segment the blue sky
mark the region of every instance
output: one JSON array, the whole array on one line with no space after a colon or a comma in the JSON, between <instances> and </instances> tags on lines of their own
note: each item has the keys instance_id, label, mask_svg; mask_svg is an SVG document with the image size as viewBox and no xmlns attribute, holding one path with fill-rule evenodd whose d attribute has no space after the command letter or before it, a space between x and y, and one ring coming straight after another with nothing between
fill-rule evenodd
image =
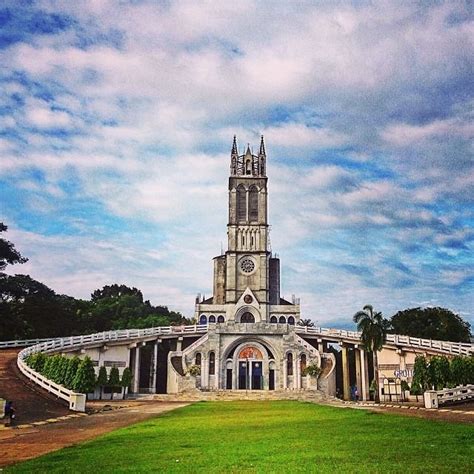
<instances>
[{"instance_id":1,"label":"blue sky","mask_svg":"<svg viewBox=\"0 0 474 474\"><path fill-rule=\"evenodd\" d=\"M31 260L8 271L28 273L59 292L87 298L94 289L115 282L138 286L151 301L192 315L195 293L212 293L212 259L226 240L227 178L232 137L236 133L241 150L248 142L256 147L263 132L267 144L272 248L282 258L283 296L301 296L303 315L322 325L351 327L350 316L369 302L388 316L408 307L438 305L451 308L473 323L473 222L472 27L468 2L185 2L104 2L2 2L0 21L0 218L10 227L7 236Z\"/></svg>"}]
</instances>

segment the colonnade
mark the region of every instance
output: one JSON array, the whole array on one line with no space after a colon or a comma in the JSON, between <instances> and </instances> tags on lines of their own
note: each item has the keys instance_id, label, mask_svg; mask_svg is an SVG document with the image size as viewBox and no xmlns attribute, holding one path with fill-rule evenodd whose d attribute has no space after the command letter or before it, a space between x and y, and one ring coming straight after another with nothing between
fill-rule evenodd
<instances>
[{"instance_id":1,"label":"colonnade","mask_svg":"<svg viewBox=\"0 0 474 474\"><path fill-rule=\"evenodd\" d=\"M132 393L139 393L140 388L149 391L149 393L157 393L158 361L158 355L159 345L163 342L162 338L158 338L153 341L148 341L148 344L152 344L152 351L150 361L150 365L148 382L148 386L140 386L140 371L142 360L142 350L147 344L147 342L138 342L134 343L129 346L129 356L128 365L132 370ZM176 344L176 351L181 352L182 348L183 337L178 337ZM132 358L132 351L134 351L133 367L131 366Z\"/></svg>"},{"instance_id":2,"label":"colonnade","mask_svg":"<svg viewBox=\"0 0 474 474\"><path fill-rule=\"evenodd\" d=\"M355 381L359 394L359 400L369 400L369 380L368 361L367 354L363 347L357 344L353 345L355 360ZM341 344L342 356L342 369L343 391L343 396L344 400L350 400L351 398L350 382L349 359L349 348L353 346L343 343Z\"/></svg>"}]
</instances>

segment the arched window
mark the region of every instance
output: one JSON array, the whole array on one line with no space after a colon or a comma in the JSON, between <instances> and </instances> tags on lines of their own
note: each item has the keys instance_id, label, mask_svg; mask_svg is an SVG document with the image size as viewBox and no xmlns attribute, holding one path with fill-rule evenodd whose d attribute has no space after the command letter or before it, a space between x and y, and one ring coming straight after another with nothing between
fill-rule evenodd
<instances>
[{"instance_id":1,"label":"arched window","mask_svg":"<svg viewBox=\"0 0 474 474\"><path fill-rule=\"evenodd\" d=\"M293 316L290 316L288 319L288 323L289 325L293 325L295 324L295 320Z\"/></svg>"},{"instance_id":2,"label":"arched window","mask_svg":"<svg viewBox=\"0 0 474 474\"><path fill-rule=\"evenodd\" d=\"M214 315L210 315L209 318L209 323L215 323L216 321L216 319Z\"/></svg>"},{"instance_id":3,"label":"arched window","mask_svg":"<svg viewBox=\"0 0 474 474\"><path fill-rule=\"evenodd\" d=\"M209 355L209 375L215 375L215 354L214 352L210 352Z\"/></svg>"},{"instance_id":4,"label":"arched window","mask_svg":"<svg viewBox=\"0 0 474 474\"><path fill-rule=\"evenodd\" d=\"M291 352L287 354L287 375L293 375L293 355Z\"/></svg>"},{"instance_id":5,"label":"arched window","mask_svg":"<svg viewBox=\"0 0 474 474\"><path fill-rule=\"evenodd\" d=\"M241 317L241 323L254 323L255 321L255 319L253 315L249 312L245 312Z\"/></svg>"},{"instance_id":6,"label":"arched window","mask_svg":"<svg viewBox=\"0 0 474 474\"><path fill-rule=\"evenodd\" d=\"M208 324L207 323L207 319L206 315L201 315L199 320L199 324L204 325Z\"/></svg>"},{"instance_id":7,"label":"arched window","mask_svg":"<svg viewBox=\"0 0 474 474\"><path fill-rule=\"evenodd\" d=\"M196 353L195 358L195 365L200 366L201 366L201 364L202 358L201 353Z\"/></svg>"},{"instance_id":8,"label":"arched window","mask_svg":"<svg viewBox=\"0 0 474 474\"><path fill-rule=\"evenodd\" d=\"M220 323L224 323L225 321L225 320L224 316L220 315L221 316L218 316L217 322Z\"/></svg>"},{"instance_id":9,"label":"arched window","mask_svg":"<svg viewBox=\"0 0 474 474\"><path fill-rule=\"evenodd\" d=\"M251 175L252 173L252 164L250 159L249 158L246 162L245 168L246 172L245 174L247 175Z\"/></svg>"},{"instance_id":10,"label":"arched window","mask_svg":"<svg viewBox=\"0 0 474 474\"><path fill-rule=\"evenodd\" d=\"M272 316L270 319L270 323L277 323L278 321L277 317L276 316Z\"/></svg>"},{"instance_id":11,"label":"arched window","mask_svg":"<svg viewBox=\"0 0 474 474\"><path fill-rule=\"evenodd\" d=\"M242 184L237 187L237 220L240 222L246 221L247 217L247 213L246 192L245 188Z\"/></svg>"},{"instance_id":12,"label":"arched window","mask_svg":"<svg viewBox=\"0 0 474 474\"><path fill-rule=\"evenodd\" d=\"M256 186L251 186L249 192L249 220L252 221L257 221L258 219L258 190Z\"/></svg>"},{"instance_id":13,"label":"arched window","mask_svg":"<svg viewBox=\"0 0 474 474\"><path fill-rule=\"evenodd\" d=\"M286 323L286 318L284 316L280 316L279 321L279 323L284 324Z\"/></svg>"},{"instance_id":14,"label":"arched window","mask_svg":"<svg viewBox=\"0 0 474 474\"><path fill-rule=\"evenodd\" d=\"M301 373L303 376L307 363L306 354L302 354L300 358L300 365Z\"/></svg>"}]
</instances>

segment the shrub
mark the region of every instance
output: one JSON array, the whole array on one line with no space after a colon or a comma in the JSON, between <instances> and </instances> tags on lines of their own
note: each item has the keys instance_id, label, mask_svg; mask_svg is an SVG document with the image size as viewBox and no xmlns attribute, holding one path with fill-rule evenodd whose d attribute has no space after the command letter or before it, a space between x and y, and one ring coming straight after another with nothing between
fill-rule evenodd
<instances>
[{"instance_id":1,"label":"shrub","mask_svg":"<svg viewBox=\"0 0 474 474\"><path fill-rule=\"evenodd\" d=\"M126 367L123 372L120 384L121 384L122 387L127 388L130 386L132 379L132 374L130 368Z\"/></svg>"},{"instance_id":2,"label":"shrub","mask_svg":"<svg viewBox=\"0 0 474 474\"><path fill-rule=\"evenodd\" d=\"M124 398L126 398L130 385L132 381L132 374L130 368L126 367L122 373L122 377L120 383L123 388L124 394Z\"/></svg>"},{"instance_id":3,"label":"shrub","mask_svg":"<svg viewBox=\"0 0 474 474\"><path fill-rule=\"evenodd\" d=\"M412 385L415 383L420 386L422 391L426 390L426 389L430 388L430 378L427 364L426 360L424 356L419 355L415 357L414 370Z\"/></svg>"},{"instance_id":4,"label":"shrub","mask_svg":"<svg viewBox=\"0 0 474 474\"><path fill-rule=\"evenodd\" d=\"M77 372L80 361L79 357L75 356L67 359L67 365L64 378L64 386L69 389L72 389L73 385L73 381L75 376Z\"/></svg>"},{"instance_id":5,"label":"shrub","mask_svg":"<svg viewBox=\"0 0 474 474\"><path fill-rule=\"evenodd\" d=\"M94 368L92 361L89 357L85 357L79 364L75 377L74 377L72 386L75 391L79 393L83 393L87 394L93 391L96 385L96 378Z\"/></svg>"},{"instance_id":6,"label":"shrub","mask_svg":"<svg viewBox=\"0 0 474 474\"><path fill-rule=\"evenodd\" d=\"M119 371L117 367L112 367L110 371L108 382L108 385L113 388L111 389L115 392L119 386L120 388L120 378Z\"/></svg>"},{"instance_id":7,"label":"shrub","mask_svg":"<svg viewBox=\"0 0 474 474\"><path fill-rule=\"evenodd\" d=\"M310 363L303 369L302 373L304 376L309 375L311 376L318 377L321 372L321 368L315 363Z\"/></svg>"},{"instance_id":8,"label":"shrub","mask_svg":"<svg viewBox=\"0 0 474 474\"><path fill-rule=\"evenodd\" d=\"M199 376L201 373L201 366L199 365L191 365L188 369L187 373L192 376Z\"/></svg>"},{"instance_id":9,"label":"shrub","mask_svg":"<svg viewBox=\"0 0 474 474\"><path fill-rule=\"evenodd\" d=\"M423 394L425 392L424 391L419 381L414 379L413 379L410 390L410 392L412 395L416 395L416 398L418 402L418 396Z\"/></svg>"},{"instance_id":10,"label":"shrub","mask_svg":"<svg viewBox=\"0 0 474 474\"><path fill-rule=\"evenodd\" d=\"M448 382L450 378L450 365L448 359L444 356L435 356L430 359L428 368L429 378L429 382L432 387L437 390L440 390L446 387Z\"/></svg>"},{"instance_id":11,"label":"shrub","mask_svg":"<svg viewBox=\"0 0 474 474\"><path fill-rule=\"evenodd\" d=\"M31 354L27 357L25 361L28 366L35 371L39 373L42 373L44 365L46 361L46 356L45 354L41 352L36 352L38 353Z\"/></svg>"}]
</instances>

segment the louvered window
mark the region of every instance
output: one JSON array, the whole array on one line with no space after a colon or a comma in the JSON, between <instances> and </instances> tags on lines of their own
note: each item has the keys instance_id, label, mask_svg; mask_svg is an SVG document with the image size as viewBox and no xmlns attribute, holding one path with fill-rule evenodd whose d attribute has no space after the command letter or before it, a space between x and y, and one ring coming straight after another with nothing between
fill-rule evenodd
<instances>
[{"instance_id":1,"label":"louvered window","mask_svg":"<svg viewBox=\"0 0 474 474\"><path fill-rule=\"evenodd\" d=\"M250 189L249 194L249 217L250 221L258 221L258 191L256 187L254 186L253 185Z\"/></svg>"}]
</instances>

